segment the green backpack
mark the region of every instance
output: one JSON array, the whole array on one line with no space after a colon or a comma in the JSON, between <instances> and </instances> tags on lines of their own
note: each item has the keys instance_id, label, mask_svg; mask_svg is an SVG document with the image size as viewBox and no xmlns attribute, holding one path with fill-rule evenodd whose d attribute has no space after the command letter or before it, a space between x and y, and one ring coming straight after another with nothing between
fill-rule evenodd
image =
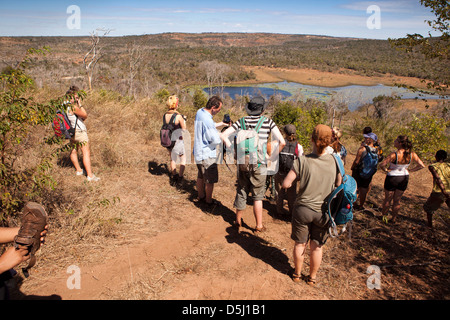
<instances>
[{"instance_id":1,"label":"green backpack","mask_svg":"<svg viewBox=\"0 0 450 320\"><path fill-rule=\"evenodd\" d=\"M241 129L238 133L236 137L236 158L238 166L240 171L248 172L256 170L261 164L258 154L259 144L259 132L266 118L262 115L255 128L247 128L245 122L245 117L241 118L240 120ZM263 146L262 154L265 154L265 150L266 146Z\"/></svg>"}]
</instances>

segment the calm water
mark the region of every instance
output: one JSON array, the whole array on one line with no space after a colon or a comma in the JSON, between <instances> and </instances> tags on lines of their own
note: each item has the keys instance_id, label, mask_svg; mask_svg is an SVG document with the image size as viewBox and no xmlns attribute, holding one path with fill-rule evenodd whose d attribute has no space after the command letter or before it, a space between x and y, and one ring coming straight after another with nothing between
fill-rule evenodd
<instances>
[{"instance_id":1,"label":"calm water","mask_svg":"<svg viewBox=\"0 0 450 320\"><path fill-rule=\"evenodd\" d=\"M271 96L275 94L281 95L283 99L302 99L315 98L319 100L327 102L333 99L338 102L347 104L350 110L354 110L361 105L372 102L373 98L379 95L399 95L403 99L425 98L430 99L438 99L439 95L427 95L414 92L405 88L385 86L381 84L373 86L368 86L354 85L334 88L317 86L305 85L298 83L283 81L284 82L259 84L248 86L236 87L232 86L223 88L224 94L227 94L234 99L238 96L245 95L252 97L257 95L261 95L268 99ZM220 92L220 86L213 88L213 94ZM209 94L209 88L204 88L204 92Z\"/></svg>"}]
</instances>

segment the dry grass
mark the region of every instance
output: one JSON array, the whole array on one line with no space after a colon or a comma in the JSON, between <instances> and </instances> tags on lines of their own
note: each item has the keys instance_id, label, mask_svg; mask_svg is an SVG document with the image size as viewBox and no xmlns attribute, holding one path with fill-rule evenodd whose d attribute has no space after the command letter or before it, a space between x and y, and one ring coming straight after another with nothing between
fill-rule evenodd
<instances>
[{"instance_id":1,"label":"dry grass","mask_svg":"<svg viewBox=\"0 0 450 320\"><path fill-rule=\"evenodd\" d=\"M196 167L186 167L186 182L182 191L168 186L165 163L168 157L158 142L161 119L165 109L164 105L148 99L132 101L107 91L93 91L84 102L90 118L86 122L90 139L93 171L102 179L95 183L88 183L84 177L77 177L66 152L55 160L52 174L58 183L58 188L45 194L42 199L50 214L50 232L31 279L22 284L22 292L36 292L35 284L56 277L70 265L88 266L123 262L123 276L116 285L103 285L100 295L87 297L93 299L327 299L381 299L395 295L405 298L411 295L411 290L397 279L396 275L387 274L385 281L401 288L375 293L364 290L366 276L364 266L371 264L386 264L396 257L389 239L393 236L399 239L414 226L414 221L397 232L366 214L358 216L352 244L343 240L331 241L325 248L319 289L315 291L292 284L286 273L292 263L288 224L267 217L270 232L260 238L248 232L238 239L224 230L233 219L232 202L235 192L233 184L235 177L226 167L220 167L220 182L214 192L223 204L216 214L206 214L196 206L192 199L195 195ZM424 187L419 184L411 188L412 195L405 203L405 214L419 221L422 215L417 203L421 201L416 190L423 192ZM350 139L349 133L344 131L344 143L351 153L355 153L360 142ZM195 111L184 105L181 113L188 115L188 128L192 133ZM371 192L369 200L374 203L381 203L382 191L376 187ZM236 119L241 111L224 109L216 118L229 111ZM410 248L418 250L431 245L423 241ZM55 92L39 92L42 99L54 96ZM438 245L442 244L445 233L440 227ZM441 289L431 297L445 296L445 289ZM250 210L244 220L252 224ZM309 267L309 258L305 259L305 274ZM207 226L208 233L199 227ZM33 156L40 154L35 150Z\"/></svg>"}]
</instances>

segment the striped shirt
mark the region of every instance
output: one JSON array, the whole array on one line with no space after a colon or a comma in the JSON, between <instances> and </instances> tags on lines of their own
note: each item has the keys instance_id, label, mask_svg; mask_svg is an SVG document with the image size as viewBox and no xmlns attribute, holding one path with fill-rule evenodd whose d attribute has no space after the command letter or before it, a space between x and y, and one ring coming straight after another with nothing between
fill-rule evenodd
<instances>
[{"instance_id":1,"label":"striped shirt","mask_svg":"<svg viewBox=\"0 0 450 320\"><path fill-rule=\"evenodd\" d=\"M265 117L265 119L259 131L259 140L262 141L268 141L270 136L271 131L276 127L275 123L272 119ZM246 126L246 129L254 129L256 126L261 117L262 116L247 116L243 118ZM237 132L242 129L241 127L240 118L239 120L235 122L232 126Z\"/></svg>"}]
</instances>

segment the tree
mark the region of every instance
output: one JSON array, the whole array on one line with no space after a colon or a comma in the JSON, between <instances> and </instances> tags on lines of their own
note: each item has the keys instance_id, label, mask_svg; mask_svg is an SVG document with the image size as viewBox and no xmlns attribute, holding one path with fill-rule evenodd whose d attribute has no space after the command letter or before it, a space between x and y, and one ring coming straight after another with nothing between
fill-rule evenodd
<instances>
[{"instance_id":1,"label":"tree","mask_svg":"<svg viewBox=\"0 0 450 320\"><path fill-rule=\"evenodd\" d=\"M43 54L49 50L45 47L39 50L29 49L25 57L16 68L9 67L0 74L0 196L0 221L18 211L23 202L38 197L45 188L54 186L54 182L49 174L49 170L52 166L51 161L56 152L52 151L44 156L44 148L40 148L41 153L39 157L33 157L27 152L30 144L30 133L42 126L49 125L54 118L56 109L62 106L64 99L60 98L46 103L39 103L26 95L28 91L34 84L33 79L25 73L25 69L32 56L38 54ZM56 140L48 137L44 141L49 144L53 144Z\"/></svg>"},{"instance_id":2,"label":"tree","mask_svg":"<svg viewBox=\"0 0 450 320\"><path fill-rule=\"evenodd\" d=\"M198 66L205 72L209 90L209 95L211 96L213 95L212 88L215 84L221 87L221 92L219 93L222 97L226 73L230 71L230 67L227 65L219 63L216 61L204 61Z\"/></svg>"},{"instance_id":3,"label":"tree","mask_svg":"<svg viewBox=\"0 0 450 320\"><path fill-rule=\"evenodd\" d=\"M202 90L198 89L196 89L194 94L193 97L193 104L195 108L200 109L206 106L208 98L206 96Z\"/></svg>"},{"instance_id":4,"label":"tree","mask_svg":"<svg viewBox=\"0 0 450 320\"><path fill-rule=\"evenodd\" d=\"M88 82L89 90L92 90L92 81L95 68L96 65L101 58L102 57L101 48L99 45L100 40L100 36L98 34L99 30L103 32L103 36L105 36L111 32L111 29L103 29L99 28L94 31L90 33L91 40L91 44L88 52L84 55L83 61L84 67L88 78Z\"/></svg>"},{"instance_id":5,"label":"tree","mask_svg":"<svg viewBox=\"0 0 450 320\"><path fill-rule=\"evenodd\" d=\"M142 46L138 45L137 46L134 42L128 47L129 61L129 93L130 97L135 95L134 80L136 76L139 69L140 63L142 59L142 50L143 52Z\"/></svg>"},{"instance_id":6,"label":"tree","mask_svg":"<svg viewBox=\"0 0 450 320\"><path fill-rule=\"evenodd\" d=\"M436 19L426 21L433 30L442 33L436 37L431 36L431 30L426 38L425 36L418 34L407 34L406 38L394 39L389 39L391 45L410 53L417 53L421 54L428 60L436 59L438 64L439 63L449 64L450 34L449 26L450 10L450 6L447 0L420 0L421 4L430 9L436 15ZM449 75L448 73L442 78L434 78L427 86L440 92L447 95L450 82Z\"/></svg>"}]
</instances>

